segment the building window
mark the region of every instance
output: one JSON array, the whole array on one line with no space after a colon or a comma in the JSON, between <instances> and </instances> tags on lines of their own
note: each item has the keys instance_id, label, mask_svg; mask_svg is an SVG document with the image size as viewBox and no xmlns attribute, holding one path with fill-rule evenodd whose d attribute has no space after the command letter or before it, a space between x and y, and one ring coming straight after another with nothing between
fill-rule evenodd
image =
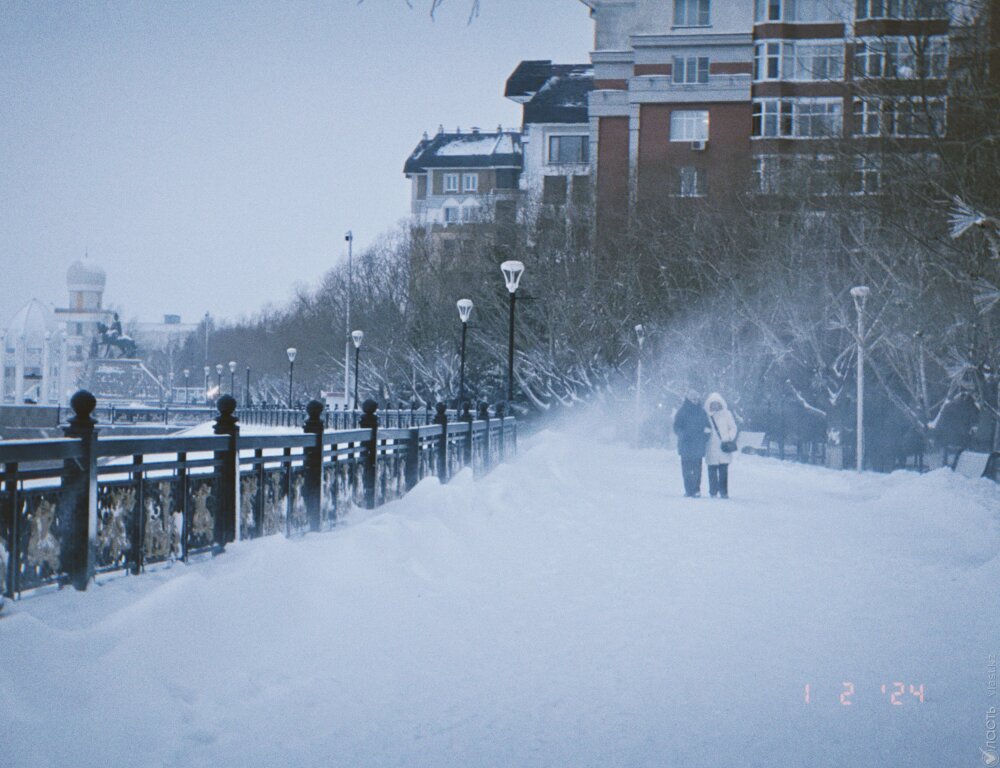
<instances>
[{"instance_id":1,"label":"building window","mask_svg":"<svg viewBox=\"0 0 1000 768\"><path fill-rule=\"evenodd\" d=\"M860 156L856 158L851 180L851 193L857 195L873 195L881 192L881 170L880 165L876 158Z\"/></svg>"},{"instance_id":2,"label":"building window","mask_svg":"<svg viewBox=\"0 0 1000 768\"><path fill-rule=\"evenodd\" d=\"M860 20L867 19L880 19L884 18L899 19L937 18L942 19L948 18L946 0L856 0L856 18Z\"/></svg>"},{"instance_id":3,"label":"building window","mask_svg":"<svg viewBox=\"0 0 1000 768\"><path fill-rule=\"evenodd\" d=\"M456 206L447 206L443 208L444 214L444 219L445 225L459 223L461 214L460 208Z\"/></svg>"},{"instance_id":4,"label":"building window","mask_svg":"<svg viewBox=\"0 0 1000 768\"><path fill-rule=\"evenodd\" d=\"M478 192L478 174L474 173L463 174L463 191L468 192Z\"/></svg>"},{"instance_id":5,"label":"building window","mask_svg":"<svg viewBox=\"0 0 1000 768\"><path fill-rule=\"evenodd\" d=\"M670 141L707 141L709 137L709 112L705 110L678 110L671 113L670 128Z\"/></svg>"},{"instance_id":6,"label":"building window","mask_svg":"<svg viewBox=\"0 0 1000 768\"><path fill-rule=\"evenodd\" d=\"M837 21L837 4L827 0L755 0L755 21L761 23L782 21L789 22L808 22Z\"/></svg>"},{"instance_id":7,"label":"building window","mask_svg":"<svg viewBox=\"0 0 1000 768\"><path fill-rule=\"evenodd\" d=\"M427 196L427 179L426 175L420 175L416 177L416 200L425 200Z\"/></svg>"},{"instance_id":8,"label":"building window","mask_svg":"<svg viewBox=\"0 0 1000 768\"><path fill-rule=\"evenodd\" d=\"M753 101L752 132L754 137L801 138L821 138L841 135L843 119L842 112L843 102L838 98L801 98L797 99L761 99Z\"/></svg>"},{"instance_id":9,"label":"building window","mask_svg":"<svg viewBox=\"0 0 1000 768\"><path fill-rule=\"evenodd\" d=\"M552 205L561 205L565 204L567 197L567 177L561 175L543 176L543 192L542 203Z\"/></svg>"},{"instance_id":10,"label":"building window","mask_svg":"<svg viewBox=\"0 0 1000 768\"><path fill-rule=\"evenodd\" d=\"M832 43L825 41L762 41L755 44L754 79L758 81L779 79L800 81L841 80L844 74L844 48L842 43Z\"/></svg>"},{"instance_id":11,"label":"building window","mask_svg":"<svg viewBox=\"0 0 1000 768\"><path fill-rule=\"evenodd\" d=\"M674 9L674 26L708 26L710 22L710 4L709 0L675 0Z\"/></svg>"},{"instance_id":12,"label":"building window","mask_svg":"<svg viewBox=\"0 0 1000 768\"><path fill-rule=\"evenodd\" d=\"M549 136L549 153L548 160L549 164L585 164L589 162L589 137L584 135Z\"/></svg>"},{"instance_id":13,"label":"building window","mask_svg":"<svg viewBox=\"0 0 1000 768\"><path fill-rule=\"evenodd\" d=\"M947 102L945 98L899 97L872 97L855 100L853 106L855 135L875 137L924 138L932 136L941 137L945 134Z\"/></svg>"},{"instance_id":14,"label":"building window","mask_svg":"<svg viewBox=\"0 0 1000 768\"><path fill-rule=\"evenodd\" d=\"M676 195L680 197L702 197L707 194L706 175L706 170L692 166L684 166L677 169L677 175L678 183Z\"/></svg>"},{"instance_id":15,"label":"building window","mask_svg":"<svg viewBox=\"0 0 1000 768\"><path fill-rule=\"evenodd\" d=\"M474 205L470 205L461 207L462 221L466 223L476 222L479 218L479 207Z\"/></svg>"},{"instance_id":16,"label":"building window","mask_svg":"<svg viewBox=\"0 0 1000 768\"><path fill-rule=\"evenodd\" d=\"M672 70L674 83L696 83L707 84L709 79L709 57L674 57Z\"/></svg>"},{"instance_id":17,"label":"building window","mask_svg":"<svg viewBox=\"0 0 1000 768\"><path fill-rule=\"evenodd\" d=\"M446 173L444 176L444 190L446 193L451 192L459 192L459 174L455 173Z\"/></svg>"},{"instance_id":18,"label":"building window","mask_svg":"<svg viewBox=\"0 0 1000 768\"><path fill-rule=\"evenodd\" d=\"M591 180L589 175L578 174L572 177L572 200L574 205L579 206L588 206L591 202Z\"/></svg>"},{"instance_id":19,"label":"building window","mask_svg":"<svg viewBox=\"0 0 1000 768\"><path fill-rule=\"evenodd\" d=\"M923 38L907 37L896 37L872 39L862 39L855 42L854 65L854 77L859 78L895 78L906 79L919 77L942 78L947 77L948 55L948 41L944 35Z\"/></svg>"}]
</instances>

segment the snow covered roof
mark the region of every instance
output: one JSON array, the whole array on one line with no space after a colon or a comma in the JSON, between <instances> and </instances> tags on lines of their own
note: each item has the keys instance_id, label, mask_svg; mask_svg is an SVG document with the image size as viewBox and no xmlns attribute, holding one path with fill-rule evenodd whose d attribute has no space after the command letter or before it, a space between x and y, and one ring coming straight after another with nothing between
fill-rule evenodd
<instances>
[{"instance_id":1,"label":"snow covered roof","mask_svg":"<svg viewBox=\"0 0 1000 768\"><path fill-rule=\"evenodd\" d=\"M517 132L503 131L485 133L474 130L468 133L449 133L442 131L433 137L422 139L404 165L404 174L422 173L431 168L473 168L522 167L521 135Z\"/></svg>"},{"instance_id":2,"label":"snow covered roof","mask_svg":"<svg viewBox=\"0 0 1000 768\"><path fill-rule=\"evenodd\" d=\"M588 119L588 94L593 88L593 66L589 64L565 65L555 65L549 60L522 61L507 80L505 96L513 101L523 104L523 123L586 123Z\"/></svg>"}]
</instances>

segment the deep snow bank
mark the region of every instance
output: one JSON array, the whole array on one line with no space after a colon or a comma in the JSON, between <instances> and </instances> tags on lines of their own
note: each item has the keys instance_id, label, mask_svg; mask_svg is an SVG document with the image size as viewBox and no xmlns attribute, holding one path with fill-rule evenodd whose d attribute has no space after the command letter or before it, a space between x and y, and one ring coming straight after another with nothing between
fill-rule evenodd
<instances>
[{"instance_id":1,"label":"deep snow bank","mask_svg":"<svg viewBox=\"0 0 1000 768\"><path fill-rule=\"evenodd\" d=\"M732 469L731 501L682 499L677 458L663 451L592 445L586 435L544 433L526 442L518 460L474 484L467 472L445 487L425 480L405 499L329 534L235 545L221 558L20 602L0 622L0 753L10 766L710 766L732 761L751 766L932 766L976 764L985 740L989 655L999 653L1000 531L997 487L950 474L863 476L742 457Z\"/></svg>"}]
</instances>

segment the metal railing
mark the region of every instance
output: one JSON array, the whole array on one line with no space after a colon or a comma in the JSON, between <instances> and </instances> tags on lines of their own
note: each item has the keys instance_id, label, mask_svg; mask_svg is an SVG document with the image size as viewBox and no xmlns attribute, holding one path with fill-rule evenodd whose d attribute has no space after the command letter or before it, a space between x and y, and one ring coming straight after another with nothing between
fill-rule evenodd
<instances>
[{"instance_id":1,"label":"metal railing","mask_svg":"<svg viewBox=\"0 0 1000 768\"><path fill-rule=\"evenodd\" d=\"M371 509L404 495L423 478L436 475L442 483L466 466L479 478L516 452L516 419L493 416L483 407L477 419L466 411L463 420L449 420L444 404L439 404L430 424L402 418L409 410L390 415L390 426L381 424L375 401L366 401L356 427L328 430L324 404L313 400L299 416L300 434L240 435L236 400L228 396L220 397L212 436L99 437L94 396L81 390L71 400L73 413L62 439L0 441L0 594L13 597L50 584L69 584L84 590L96 574L125 569L137 574L151 563L182 560L201 552L223 552L228 542L281 533L288 536L331 529L354 507Z\"/></svg>"}]
</instances>

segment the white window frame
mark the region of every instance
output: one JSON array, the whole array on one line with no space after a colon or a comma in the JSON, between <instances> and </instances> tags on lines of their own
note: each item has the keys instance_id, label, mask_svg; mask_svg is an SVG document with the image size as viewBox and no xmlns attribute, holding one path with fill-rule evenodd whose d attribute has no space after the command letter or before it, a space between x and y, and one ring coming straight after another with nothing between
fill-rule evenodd
<instances>
[{"instance_id":1,"label":"white window frame","mask_svg":"<svg viewBox=\"0 0 1000 768\"><path fill-rule=\"evenodd\" d=\"M679 84L708 84L710 74L710 61L708 56L674 56L672 70L673 82Z\"/></svg>"},{"instance_id":2,"label":"white window frame","mask_svg":"<svg viewBox=\"0 0 1000 768\"><path fill-rule=\"evenodd\" d=\"M855 165L851 175L851 182L850 195L863 196L880 194L882 190L882 174L881 165L876 157L857 156L855 160Z\"/></svg>"},{"instance_id":3,"label":"white window frame","mask_svg":"<svg viewBox=\"0 0 1000 768\"><path fill-rule=\"evenodd\" d=\"M939 79L947 77L948 65L948 38L942 34L926 38L926 45L923 51L918 50L917 39L905 36L868 38L860 38L854 41L854 78L859 79L911 79L923 76L929 79ZM921 72L921 63L926 71Z\"/></svg>"},{"instance_id":4,"label":"white window frame","mask_svg":"<svg viewBox=\"0 0 1000 768\"><path fill-rule=\"evenodd\" d=\"M786 44L781 41L769 40L755 42L754 57L754 66L753 77L754 81L770 81L786 79L784 65L785 58L783 49Z\"/></svg>"},{"instance_id":5,"label":"white window frame","mask_svg":"<svg viewBox=\"0 0 1000 768\"><path fill-rule=\"evenodd\" d=\"M677 170L678 187L674 196L688 198L696 198L707 196L706 169L695 166L679 166Z\"/></svg>"},{"instance_id":6,"label":"white window frame","mask_svg":"<svg viewBox=\"0 0 1000 768\"><path fill-rule=\"evenodd\" d=\"M855 135L873 137L918 138L944 137L947 123L947 98L943 96L939 97L917 97L913 98L884 96L858 98L854 100L853 110L855 121Z\"/></svg>"},{"instance_id":7,"label":"white window frame","mask_svg":"<svg viewBox=\"0 0 1000 768\"><path fill-rule=\"evenodd\" d=\"M752 119L755 124L751 138L783 138L810 139L839 137L843 135L843 100L838 97L824 97L820 98L772 98L754 99L752 106ZM817 130L817 126L822 126L824 120L831 123L830 130Z\"/></svg>"},{"instance_id":8,"label":"white window frame","mask_svg":"<svg viewBox=\"0 0 1000 768\"><path fill-rule=\"evenodd\" d=\"M670 117L670 142L709 141L710 114L709 110L674 110Z\"/></svg>"},{"instance_id":9,"label":"white window frame","mask_svg":"<svg viewBox=\"0 0 1000 768\"><path fill-rule=\"evenodd\" d=\"M711 0L674 0L673 27L700 27L711 26Z\"/></svg>"},{"instance_id":10,"label":"white window frame","mask_svg":"<svg viewBox=\"0 0 1000 768\"><path fill-rule=\"evenodd\" d=\"M464 173L462 176L462 188L463 192L478 192L478 185L479 173Z\"/></svg>"},{"instance_id":11,"label":"white window frame","mask_svg":"<svg viewBox=\"0 0 1000 768\"><path fill-rule=\"evenodd\" d=\"M442 219L445 225L456 224L461 222L461 206L448 205L443 207Z\"/></svg>"},{"instance_id":12,"label":"white window frame","mask_svg":"<svg viewBox=\"0 0 1000 768\"><path fill-rule=\"evenodd\" d=\"M856 0L855 7L855 16L857 20L874 19L948 19L946 0Z\"/></svg>"},{"instance_id":13,"label":"white window frame","mask_svg":"<svg viewBox=\"0 0 1000 768\"><path fill-rule=\"evenodd\" d=\"M816 40L787 41L777 40L762 40L755 43L753 80L758 82L782 80L806 82L815 81L842 81L844 77L844 63L845 55L843 42ZM816 61L822 61L825 72L818 74L819 66Z\"/></svg>"},{"instance_id":14,"label":"white window frame","mask_svg":"<svg viewBox=\"0 0 1000 768\"><path fill-rule=\"evenodd\" d=\"M460 174L456 173L443 173L443 190L445 193L458 192L460 191L459 185L460 179Z\"/></svg>"},{"instance_id":15,"label":"white window frame","mask_svg":"<svg viewBox=\"0 0 1000 768\"><path fill-rule=\"evenodd\" d=\"M757 24L782 22L787 23L801 22L812 23L834 22L839 20L837 13L837 4L831 0L755 0L754 19ZM804 11L808 7L811 12Z\"/></svg>"}]
</instances>

